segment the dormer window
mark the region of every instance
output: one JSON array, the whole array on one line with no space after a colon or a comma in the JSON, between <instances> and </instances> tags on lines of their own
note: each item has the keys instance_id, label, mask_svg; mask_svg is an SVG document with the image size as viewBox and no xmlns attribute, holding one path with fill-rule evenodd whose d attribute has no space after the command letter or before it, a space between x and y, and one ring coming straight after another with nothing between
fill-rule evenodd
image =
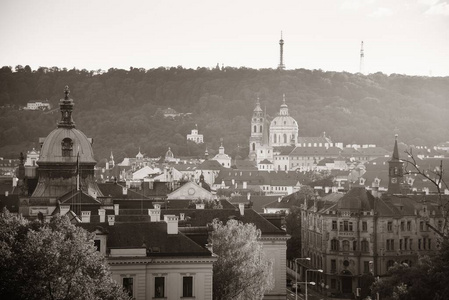
<instances>
[{"instance_id":1,"label":"dormer window","mask_svg":"<svg viewBox=\"0 0 449 300\"><path fill-rule=\"evenodd\" d=\"M61 145L62 143L62 156L64 157L68 157L72 156L73 144L72 140L69 138L65 138L64 140L63 138Z\"/></svg>"}]
</instances>

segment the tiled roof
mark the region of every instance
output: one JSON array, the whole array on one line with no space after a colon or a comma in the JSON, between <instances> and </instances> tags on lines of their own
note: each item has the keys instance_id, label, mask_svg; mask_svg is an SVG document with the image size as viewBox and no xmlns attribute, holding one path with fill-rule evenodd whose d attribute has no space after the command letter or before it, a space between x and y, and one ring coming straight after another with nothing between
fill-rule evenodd
<instances>
[{"instance_id":1,"label":"tiled roof","mask_svg":"<svg viewBox=\"0 0 449 300\"><path fill-rule=\"evenodd\" d=\"M259 213L263 213L263 210L264 206L272 202L277 200L279 196L257 196L253 195L249 198L252 204L253 211L254 210ZM247 196L238 196L230 199L230 202L235 204L242 203L249 204L249 202L247 198Z\"/></svg>"},{"instance_id":2,"label":"tiled roof","mask_svg":"<svg viewBox=\"0 0 449 300\"><path fill-rule=\"evenodd\" d=\"M134 248L145 247L152 252L147 252L147 256L211 256L210 252L193 241L181 233L177 234L167 234L167 223L162 222L120 223L116 221L114 225L111 226L106 223L81 223L80 226L92 232L96 230L98 226L102 226L102 231L108 231L107 248Z\"/></svg>"},{"instance_id":3,"label":"tiled roof","mask_svg":"<svg viewBox=\"0 0 449 300\"><path fill-rule=\"evenodd\" d=\"M249 209L244 209L244 216L240 215L239 209L203 209L181 210L161 210L161 215L178 215L181 213L185 213L186 223L194 227L200 227L205 226L210 223L216 218L225 223L232 218L245 223L253 223L257 228L261 230L262 235L285 235L285 232L281 230L272 224L253 210Z\"/></svg>"},{"instance_id":4,"label":"tiled roof","mask_svg":"<svg viewBox=\"0 0 449 300\"><path fill-rule=\"evenodd\" d=\"M197 166L197 170L222 170L223 168L223 167L220 163L215 160L207 160L200 164L201 165Z\"/></svg>"},{"instance_id":5,"label":"tiled roof","mask_svg":"<svg viewBox=\"0 0 449 300\"><path fill-rule=\"evenodd\" d=\"M260 162L258 163L261 164L273 164L267 159L265 159Z\"/></svg>"},{"instance_id":6,"label":"tiled roof","mask_svg":"<svg viewBox=\"0 0 449 300\"><path fill-rule=\"evenodd\" d=\"M334 157L338 157L340 153L341 149L337 147L331 147L327 148L323 147L296 147L290 154L290 156L313 156Z\"/></svg>"},{"instance_id":7,"label":"tiled roof","mask_svg":"<svg viewBox=\"0 0 449 300\"><path fill-rule=\"evenodd\" d=\"M368 211L374 208L374 197L363 187L354 187L338 201L338 209L347 210L359 210Z\"/></svg>"}]
</instances>

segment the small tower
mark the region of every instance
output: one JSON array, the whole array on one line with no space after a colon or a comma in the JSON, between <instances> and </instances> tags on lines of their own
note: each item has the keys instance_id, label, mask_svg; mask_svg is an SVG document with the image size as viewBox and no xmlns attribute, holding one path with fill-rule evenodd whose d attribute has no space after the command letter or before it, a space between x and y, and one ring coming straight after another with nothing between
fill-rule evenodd
<instances>
[{"instance_id":1,"label":"small tower","mask_svg":"<svg viewBox=\"0 0 449 300\"><path fill-rule=\"evenodd\" d=\"M284 41L282 37L282 30L281 33L281 38L279 42L280 48L280 62L278 66L278 69L283 70L285 69L285 67L283 59L283 49Z\"/></svg>"},{"instance_id":2,"label":"small tower","mask_svg":"<svg viewBox=\"0 0 449 300\"><path fill-rule=\"evenodd\" d=\"M360 62L359 71L362 75L364 72L364 53L363 44L364 44L362 40L361 42L360 58Z\"/></svg>"},{"instance_id":3,"label":"small tower","mask_svg":"<svg viewBox=\"0 0 449 300\"><path fill-rule=\"evenodd\" d=\"M111 152L109 163L109 167L112 168L115 166L115 163L112 151Z\"/></svg>"},{"instance_id":4,"label":"small tower","mask_svg":"<svg viewBox=\"0 0 449 300\"><path fill-rule=\"evenodd\" d=\"M400 194L401 192L401 185L403 181L403 162L399 157L398 147L397 142L398 135L396 133L395 137L395 141L393 153L391 160L388 162L389 166L389 177L388 190L388 194Z\"/></svg>"},{"instance_id":5,"label":"small tower","mask_svg":"<svg viewBox=\"0 0 449 300\"><path fill-rule=\"evenodd\" d=\"M249 156L250 160L255 160L256 158L256 152L259 145L261 145L263 137L264 117L263 112L260 106L259 97L258 97L256 102L256 106L253 112L253 116L251 122L251 128L250 143L249 148L250 146Z\"/></svg>"}]
</instances>

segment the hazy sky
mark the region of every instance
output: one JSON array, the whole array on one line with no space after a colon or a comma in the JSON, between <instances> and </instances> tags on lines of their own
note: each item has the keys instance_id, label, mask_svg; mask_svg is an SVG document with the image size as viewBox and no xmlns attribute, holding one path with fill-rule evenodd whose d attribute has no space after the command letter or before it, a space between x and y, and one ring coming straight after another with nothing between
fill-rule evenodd
<instances>
[{"instance_id":1,"label":"hazy sky","mask_svg":"<svg viewBox=\"0 0 449 300\"><path fill-rule=\"evenodd\" d=\"M30 65L34 70L40 66L53 66L93 70L114 68L142 67L146 69L181 65L189 68L222 66L261 68L276 68L279 62L279 42L281 29L284 37L284 60L287 70L300 68L358 72L360 59L360 41L365 41L365 73L381 72L417 75L449 76L449 0L290 0L286 1L242 0L215 1L211 0L151 0L145 1L119 0L50 0L0 0L0 66Z\"/></svg>"}]
</instances>

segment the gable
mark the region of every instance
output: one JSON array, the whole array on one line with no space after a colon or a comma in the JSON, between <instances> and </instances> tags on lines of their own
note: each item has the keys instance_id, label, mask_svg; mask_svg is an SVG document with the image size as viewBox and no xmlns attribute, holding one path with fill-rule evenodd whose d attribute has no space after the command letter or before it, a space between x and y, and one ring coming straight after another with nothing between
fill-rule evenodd
<instances>
[{"instance_id":1,"label":"gable","mask_svg":"<svg viewBox=\"0 0 449 300\"><path fill-rule=\"evenodd\" d=\"M188 182L176 190L166 196L168 200L173 199L182 199L189 200L202 199L206 199L210 200L215 199L214 195L210 192L198 185L192 182Z\"/></svg>"}]
</instances>

